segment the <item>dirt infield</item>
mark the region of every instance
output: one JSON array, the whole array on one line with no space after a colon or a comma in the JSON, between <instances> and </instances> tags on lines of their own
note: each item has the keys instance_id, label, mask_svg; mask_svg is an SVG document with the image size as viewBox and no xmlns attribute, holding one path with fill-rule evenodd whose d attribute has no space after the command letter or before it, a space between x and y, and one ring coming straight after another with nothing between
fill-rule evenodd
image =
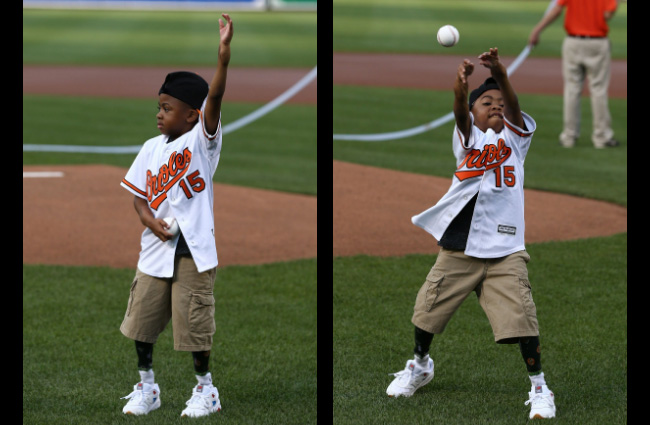
<instances>
[{"instance_id":1,"label":"dirt infield","mask_svg":"<svg viewBox=\"0 0 650 425\"><path fill-rule=\"evenodd\" d=\"M458 66L466 57L460 56L403 55L335 53L333 57L334 61L333 74L334 84L349 85L361 85L391 87L418 88L437 90L453 90L453 83ZM540 58L533 57L534 51L509 78L518 93L543 94L562 94L563 90L561 67L561 61L556 59ZM611 67L611 76L609 96L619 98L627 98L627 61L613 61ZM475 88L490 75L488 70L478 64L478 59L469 58L475 65L475 71L469 78L470 89ZM506 67L514 61L515 57L501 57ZM586 84L583 94L588 95Z\"/></svg>"},{"instance_id":2,"label":"dirt infield","mask_svg":"<svg viewBox=\"0 0 650 425\"><path fill-rule=\"evenodd\" d=\"M77 96L93 96L127 98L151 98L154 103L157 99L157 93L167 73L177 69L154 67L109 67L83 66L74 67L68 66L23 66L23 93ZM245 68L229 70L227 87L224 102L232 101L245 102L268 102L281 94L308 73L312 69L254 69ZM297 104L315 104L317 100L317 83L315 79L286 103ZM198 67L187 67L182 70L195 72L210 82L214 73L214 68Z\"/></svg>"},{"instance_id":3,"label":"dirt infield","mask_svg":"<svg viewBox=\"0 0 650 425\"><path fill-rule=\"evenodd\" d=\"M63 172L63 178L23 178L23 263L106 266L128 268L136 268L140 247L140 237L144 229L133 207L133 195L119 185L127 170L121 168L102 165L85 165L81 166L23 167L28 172L57 170ZM269 263L283 260L316 257L317 249L316 221L317 197L291 194L219 184L214 184L214 200L215 234L220 265Z\"/></svg>"},{"instance_id":4,"label":"dirt infield","mask_svg":"<svg viewBox=\"0 0 650 425\"><path fill-rule=\"evenodd\" d=\"M436 253L440 250L434 238L411 222L411 217L431 207L446 193L451 183L450 179L420 175L334 161L333 170L334 179L333 254L339 256L361 254L388 256L421 253ZM525 190L526 228L526 243L556 240L565 240L610 235L627 231L627 208L604 202L541 191Z\"/></svg>"}]
</instances>

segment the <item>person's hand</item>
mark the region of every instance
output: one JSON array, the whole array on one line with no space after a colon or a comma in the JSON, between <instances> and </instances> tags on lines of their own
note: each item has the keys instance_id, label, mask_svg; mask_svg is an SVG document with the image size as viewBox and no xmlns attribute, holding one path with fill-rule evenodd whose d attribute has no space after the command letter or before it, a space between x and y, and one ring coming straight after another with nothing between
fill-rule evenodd
<instances>
[{"instance_id":1,"label":"person's hand","mask_svg":"<svg viewBox=\"0 0 650 425\"><path fill-rule=\"evenodd\" d=\"M232 39L233 35L233 24L231 19L229 15L224 13L222 15L227 22L226 24L219 18L220 35L221 43L224 44L229 45Z\"/></svg>"},{"instance_id":2,"label":"person's hand","mask_svg":"<svg viewBox=\"0 0 650 425\"><path fill-rule=\"evenodd\" d=\"M458 70L458 77L463 84L467 84L467 77L471 75L473 73L474 69L474 64L472 63L467 59L466 59L459 65Z\"/></svg>"},{"instance_id":3,"label":"person's hand","mask_svg":"<svg viewBox=\"0 0 650 425\"><path fill-rule=\"evenodd\" d=\"M536 27L531 33L529 37L528 44L534 46L536 46L539 42L540 36L540 32Z\"/></svg>"},{"instance_id":4,"label":"person's hand","mask_svg":"<svg viewBox=\"0 0 650 425\"><path fill-rule=\"evenodd\" d=\"M145 224L154 234L157 237L163 242L169 241L175 236L168 232L170 226L162 219L156 219L152 217L146 220Z\"/></svg>"},{"instance_id":5,"label":"person's hand","mask_svg":"<svg viewBox=\"0 0 650 425\"><path fill-rule=\"evenodd\" d=\"M490 52L485 52L479 55L480 64L492 70L500 65L498 53L498 48L490 48Z\"/></svg>"}]
</instances>

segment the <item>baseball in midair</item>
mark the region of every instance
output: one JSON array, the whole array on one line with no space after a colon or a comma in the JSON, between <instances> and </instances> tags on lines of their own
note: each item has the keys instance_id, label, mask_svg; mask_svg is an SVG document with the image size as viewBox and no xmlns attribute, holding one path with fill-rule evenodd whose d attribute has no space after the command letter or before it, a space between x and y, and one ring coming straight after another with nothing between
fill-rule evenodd
<instances>
[{"instance_id":1,"label":"baseball in midair","mask_svg":"<svg viewBox=\"0 0 650 425\"><path fill-rule=\"evenodd\" d=\"M179 233L180 229L176 219L173 217L165 217L163 220L168 224L171 226L167 229L167 232L175 236Z\"/></svg>"},{"instance_id":2,"label":"baseball in midair","mask_svg":"<svg viewBox=\"0 0 650 425\"><path fill-rule=\"evenodd\" d=\"M445 47L451 47L457 44L459 40L459 32L454 26L450 25L445 25L439 29L437 35L437 39L440 44Z\"/></svg>"}]
</instances>

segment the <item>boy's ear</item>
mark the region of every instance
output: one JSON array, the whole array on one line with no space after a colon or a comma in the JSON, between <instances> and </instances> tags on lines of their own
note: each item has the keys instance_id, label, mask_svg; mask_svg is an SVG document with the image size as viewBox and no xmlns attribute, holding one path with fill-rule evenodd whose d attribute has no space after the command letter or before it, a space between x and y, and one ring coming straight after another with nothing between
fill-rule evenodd
<instances>
[{"instance_id":1,"label":"boy's ear","mask_svg":"<svg viewBox=\"0 0 650 425\"><path fill-rule=\"evenodd\" d=\"M190 108L189 111L186 121L189 122L193 122L199 119L199 110L197 109Z\"/></svg>"}]
</instances>

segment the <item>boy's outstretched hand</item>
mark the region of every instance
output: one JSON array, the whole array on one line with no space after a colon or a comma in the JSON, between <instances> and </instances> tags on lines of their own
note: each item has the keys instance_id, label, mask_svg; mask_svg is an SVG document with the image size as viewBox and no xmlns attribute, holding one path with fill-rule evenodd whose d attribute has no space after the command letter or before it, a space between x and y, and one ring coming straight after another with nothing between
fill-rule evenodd
<instances>
[{"instance_id":1,"label":"boy's outstretched hand","mask_svg":"<svg viewBox=\"0 0 650 425\"><path fill-rule=\"evenodd\" d=\"M474 68L474 64L472 63L467 59L466 59L459 65L458 70L458 77L463 84L467 84L467 77L470 76L473 72Z\"/></svg>"},{"instance_id":2,"label":"boy's outstretched hand","mask_svg":"<svg viewBox=\"0 0 650 425\"><path fill-rule=\"evenodd\" d=\"M496 68L500 65L498 52L498 48L490 48L490 52L485 52L479 55L480 64L487 68L492 69Z\"/></svg>"},{"instance_id":3,"label":"boy's outstretched hand","mask_svg":"<svg viewBox=\"0 0 650 425\"><path fill-rule=\"evenodd\" d=\"M229 15L224 13L222 15L227 22L226 25L220 18L219 21L220 33L221 43L229 45L232 39L233 35L233 26L232 21Z\"/></svg>"}]
</instances>

